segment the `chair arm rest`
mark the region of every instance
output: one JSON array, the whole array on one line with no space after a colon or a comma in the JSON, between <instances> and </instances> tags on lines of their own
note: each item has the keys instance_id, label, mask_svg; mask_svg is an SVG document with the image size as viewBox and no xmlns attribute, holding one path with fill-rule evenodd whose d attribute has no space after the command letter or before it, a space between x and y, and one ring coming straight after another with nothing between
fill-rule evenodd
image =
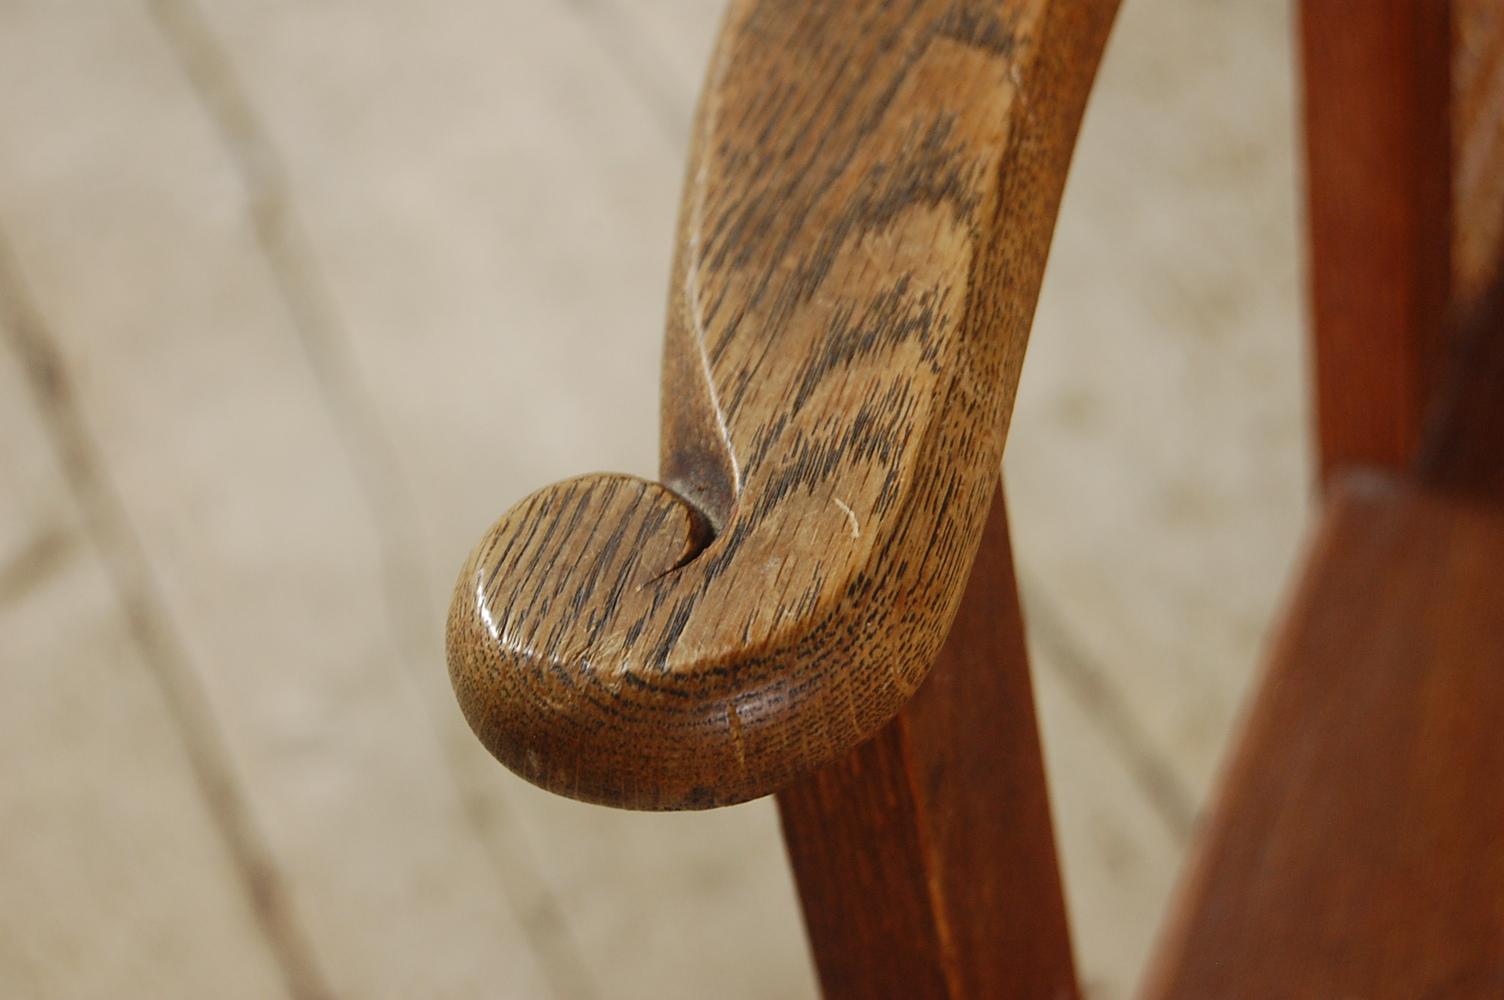
<instances>
[{"instance_id":1,"label":"chair arm rest","mask_svg":"<svg viewBox=\"0 0 1504 1000\"><path fill-rule=\"evenodd\" d=\"M621 475L589 475L541 489L501 516L461 569L446 639L452 683L470 725L497 759L536 784L575 798L633 808L697 808L759 797L849 750L894 716L933 664L958 605L995 487L1009 415L1071 148L1117 0L735 1L730 7L702 96L686 184L669 302L663 384L661 484Z\"/></svg>"}]
</instances>

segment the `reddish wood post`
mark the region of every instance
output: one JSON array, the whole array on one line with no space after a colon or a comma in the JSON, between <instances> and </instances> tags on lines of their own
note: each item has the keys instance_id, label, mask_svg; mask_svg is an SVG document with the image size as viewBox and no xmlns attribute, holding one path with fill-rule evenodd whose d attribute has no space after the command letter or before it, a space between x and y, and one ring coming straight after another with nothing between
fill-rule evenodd
<instances>
[{"instance_id":1,"label":"reddish wood post","mask_svg":"<svg viewBox=\"0 0 1504 1000\"><path fill-rule=\"evenodd\" d=\"M1453 0L1451 106L1446 116L1452 127L1452 326L1443 382L1421 455L1421 477L1433 486L1496 498L1504 497L1504 0Z\"/></svg>"},{"instance_id":2,"label":"reddish wood post","mask_svg":"<svg viewBox=\"0 0 1504 1000\"><path fill-rule=\"evenodd\" d=\"M894 996L910 998L1003 996L1055 1000L1077 994L1004 506L999 488L953 630L933 671L897 719L855 752L778 795L789 852L824 993L828 998Z\"/></svg>"},{"instance_id":3,"label":"reddish wood post","mask_svg":"<svg viewBox=\"0 0 1504 1000\"><path fill-rule=\"evenodd\" d=\"M1452 278L1451 230L1452 152L1450 114L1451 2L1438 0L1307 0L1301 6L1308 195L1316 372L1316 405L1323 476L1342 465L1363 464L1399 469L1410 465L1419 447L1448 320Z\"/></svg>"},{"instance_id":4,"label":"reddish wood post","mask_svg":"<svg viewBox=\"0 0 1504 1000\"><path fill-rule=\"evenodd\" d=\"M1504 524L1497 504L1504 491L1504 350L1497 289L1488 295L1503 207L1475 166L1502 158L1504 129L1473 105L1483 80L1500 78L1504 8L1497 0L1308 0L1302 5L1319 436L1330 493L1317 541L1167 926L1144 995L1159 1000L1217 997L1490 997L1504 995L1498 830L1504 804L1497 775L1504 750L1496 722L1504 696L1500 636ZM1385 467L1385 474L1339 473L1353 464Z\"/></svg>"}]
</instances>

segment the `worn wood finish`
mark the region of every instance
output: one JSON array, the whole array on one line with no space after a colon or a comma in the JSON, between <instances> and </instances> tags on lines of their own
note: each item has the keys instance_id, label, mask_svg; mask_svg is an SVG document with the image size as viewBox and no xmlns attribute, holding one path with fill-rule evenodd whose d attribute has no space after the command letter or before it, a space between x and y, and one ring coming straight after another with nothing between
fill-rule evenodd
<instances>
[{"instance_id":1,"label":"worn wood finish","mask_svg":"<svg viewBox=\"0 0 1504 1000\"><path fill-rule=\"evenodd\" d=\"M544 489L505 514L461 570L447 631L451 678L469 722L493 754L533 782L573 797L638 808L703 807L757 797L846 752L892 717L923 680L947 633L981 533L1063 179L1087 90L1115 8L1115 0L865 3L812 7L787 0L742 0L732 6L706 83L686 188L665 351L663 486L623 476L589 476Z\"/></svg>"},{"instance_id":2,"label":"worn wood finish","mask_svg":"<svg viewBox=\"0 0 1504 1000\"><path fill-rule=\"evenodd\" d=\"M1316 403L1323 472L1353 463L1403 468L1413 460L1420 442L1451 304L1452 156L1450 119L1451 53L1451 4L1429 0L1305 0L1301 9L1308 192L1316 366Z\"/></svg>"},{"instance_id":3,"label":"worn wood finish","mask_svg":"<svg viewBox=\"0 0 1504 1000\"><path fill-rule=\"evenodd\" d=\"M1185 888L1146 996L1154 998L1444 998L1456 1000L1504 995L1504 781L1504 683L1504 513L1372 476L1337 480L1307 577L1297 596Z\"/></svg>"},{"instance_id":4,"label":"worn wood finish","mask_svg":"<svg viewBox=\"0 0 1504 1000\"><path fill-rule=\"evenodd\" d=\"M987 997L1005 990L1009 997L1064 1000L1077 994L1016 586L1001 489L984 527L980 548L954 624L934 670L896 719L851 754L782 791L777 799L825 997Z\"/></svg>"}]
</instances>

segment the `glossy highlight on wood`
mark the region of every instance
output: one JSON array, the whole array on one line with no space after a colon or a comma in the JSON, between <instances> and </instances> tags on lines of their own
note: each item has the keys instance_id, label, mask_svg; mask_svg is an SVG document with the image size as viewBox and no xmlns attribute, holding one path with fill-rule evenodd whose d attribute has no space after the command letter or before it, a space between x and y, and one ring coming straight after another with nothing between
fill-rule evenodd
<instances>
[{"instance_id":1,"label":"glossy highlight on wood","mask_svg":"<svg viewBox=\"0 0 1504 1000\"><path fill-rule=\"evenodd\" d=\"M451 679L469 723L492 753L531 782L576 798L634 808L700 808L762 796L851 749L889 720L920 685L945 640L981 536L1070 151L1115 1L1012 0L809 5L783 0L741 0L731 6L704 90L682 209L665 347L662 485L622 476L589 476L548 487L514 507L492 528L461 571L447 629Z\"/></svg>"}]
</instances>

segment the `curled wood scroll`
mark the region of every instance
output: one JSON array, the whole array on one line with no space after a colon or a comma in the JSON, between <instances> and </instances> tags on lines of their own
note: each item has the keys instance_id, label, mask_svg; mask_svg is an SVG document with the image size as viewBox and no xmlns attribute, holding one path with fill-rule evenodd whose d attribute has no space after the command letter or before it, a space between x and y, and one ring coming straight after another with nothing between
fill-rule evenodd
<instances>
[{"instance_id":1,"label":"curled wood scroll","mask_svg":"<svg viewBox=\"0 0 1504 1000\"><path fill-rule=\"evenodd\" d=\"M758 797L849 750L895 714L929 671L953 619L986 516L1056 210L1084 101L1116 3L1111 0L738 1L732 4L705 86L688 174L670 297L664 368L662 484L620 475L591 475L544 488L505 513L461 570L447 630L451 679L470 725L496 757L532 782L575 798L634 808L700 808Z\"/></svg>"}]
</instances>

